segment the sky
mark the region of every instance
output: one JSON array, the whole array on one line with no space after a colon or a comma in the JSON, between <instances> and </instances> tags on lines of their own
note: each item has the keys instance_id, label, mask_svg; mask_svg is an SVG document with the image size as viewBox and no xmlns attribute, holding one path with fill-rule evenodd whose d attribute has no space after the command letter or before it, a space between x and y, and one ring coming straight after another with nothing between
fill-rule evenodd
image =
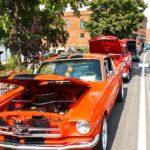
<instances>
[{"instance_id":1,"label":"sky","mask_svg":"<svg viewBox=\"0 0 150 150\"><path fill-rule=\"evenodd\" d=\"M147 3L148 4L148 8L146 9L144 13L145 15L148 19L147 25L147 29L150 29L150 0L144 0L146 4Z\"/></svg>"}]
</instances>

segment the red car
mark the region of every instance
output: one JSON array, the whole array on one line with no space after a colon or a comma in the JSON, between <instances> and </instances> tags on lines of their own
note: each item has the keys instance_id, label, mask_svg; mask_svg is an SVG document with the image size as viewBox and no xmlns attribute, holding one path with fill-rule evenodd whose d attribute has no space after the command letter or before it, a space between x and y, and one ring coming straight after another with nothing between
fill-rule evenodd
<instances>
[{"instance_id":1,"label":"red car","mask_svg":"<svg viewBox=\"0 0 150 150\"><path fill-rule=\"evenodd\" d=\"M120 41L123 43L125 43L123 44L127 46L125 47L127 47L129 52L131 52L132 60L134 61L138 60L136 61L140 61L140 53L142 52L142 48L140 44L139 45L139 41L138 43L135 39L125 39Z\"/></svg>"},{"instance_id":2,"label":"red car","mask_svg":"<svg viewBox=\"0 0 150 150\"><path fill-rule=\"evenodd\" d=\"M49 59L42 64L37 74L22 74L9 76L0 78L0 147L3 148L23 150L27 149L30 150L58 150L79 149L88 150L92 149L97 150L106 150L108 133L107 128L107 120L116 101L123 101L123 96L122 67L120 63L112 60L110 56L99 54L82 54L78 55L60 56Z\"/></svg>"},{"instance_id":3,"label":"red car","mask_svg":"<svg viewBox=\"0 0 150 150\"><path fill-rule=\"evenodd\" d=\"M90 49L90 53L98 53L107 54L111 55L111 57L115 63L121 62L123 67L123 79L128 82L130 79L130 71L132 67L132 63L131 52L129 52L127 46L120 40L113 36L104 36L100 37L92 38L89 42Z\"/></svg>"}]
</instances>

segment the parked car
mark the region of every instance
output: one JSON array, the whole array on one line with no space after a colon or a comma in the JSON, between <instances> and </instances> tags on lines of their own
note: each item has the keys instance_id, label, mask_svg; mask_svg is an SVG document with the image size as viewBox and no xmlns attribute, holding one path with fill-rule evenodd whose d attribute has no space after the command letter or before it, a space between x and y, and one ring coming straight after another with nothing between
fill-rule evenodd
<instances>
[{"instance_id":1,"label":"parked car","mask_svg":"<svg viewBox=\"0 0 150 150\"><path fill-rule=\"evenodd\" d=\"M108 134L107 125L107 120L116 100L123 102L123 96L122 67L120 63L114 63L110 56L99 54L75 54L77 55L60 56L46 60L41 66L37 74L24 74L14 75L7 77L0 77L0 110L1 108L0 117L0 147L3 148L25 150L23 149L40 150L45 150L52 149L57 150L80 149L84 150L88 149L100 150L98 149L106 150Z\"/></svg>"},{"instance_id":2,"label":"parked car","mask_svg":"<svg viewBox=\"0 0 150 150\"><path fill-rule=\"evenodd\" d=\"M142 49L140 45L136 40L132 39L125 39L121 41L124 42L126 45L128 49L131 53L132 59L134 61L140 61L140 54L142 51Z\"/></svg>"},{"instance_id":3,"label":"parked car","mask_svg":"<svg viewBox=\"0 0 150 150\"><path fill-rule=\"evenodd\" d=\"M150 45L149 44L145 42L144 44L143 42L143 51L145 51L150 50Z\"/></svg>"},{"instance_id":4,"label":"parked car","mask_svg":"<svg viewBox=\"0 0 150 150\"><path fill-rule=\"evenodd\" d=\"M127 46L120 40L113 36L103 36L99 37L93 38L89 41L90 51L92 53L98 53L107 54L111 55L111 57L115 63L115 60L118 64L118 62L122 63L123 69L123 79L127 82L129 82L130 78L130 73L132 66L132 61L131 52L129 52Z\"/></svg>"}]
</instances>

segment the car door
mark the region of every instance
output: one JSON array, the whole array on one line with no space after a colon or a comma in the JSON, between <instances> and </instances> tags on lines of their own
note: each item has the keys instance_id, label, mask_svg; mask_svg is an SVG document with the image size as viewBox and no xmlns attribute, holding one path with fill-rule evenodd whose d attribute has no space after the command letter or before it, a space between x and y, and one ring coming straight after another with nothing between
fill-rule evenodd
<instances>
[{"instance_id":1,"label":"car door","mask_svg":"<svg viewBox=\"0 0 150 150\"><path fill-rule=\"evenodd\" d=\"M108 81L107 88L108 101L107 106L107 111L110 112L115 102L118 91L120 85L118 84L120 83L119 80L121 80L117 77L119 77L115 72L113 63L110 57L106 57L108 58L105 58L104 63L104 65L106 77L107 83Z\"/></svg>"}]
</instances>

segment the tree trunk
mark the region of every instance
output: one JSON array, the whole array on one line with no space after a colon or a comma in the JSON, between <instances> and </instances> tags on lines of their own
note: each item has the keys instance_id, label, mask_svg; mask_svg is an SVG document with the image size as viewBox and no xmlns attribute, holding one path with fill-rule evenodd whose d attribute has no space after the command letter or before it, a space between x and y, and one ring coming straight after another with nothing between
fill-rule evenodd
<instances>
[{"instance_id":1,"label":"tree trunk","mask_svg":"<svg viewBox=\"0 0 150 150\"><path fill-rule=\"evenodd\" d=\"M20 4L20 0L14 0L14 7L12 20L13 20L12 28L10 34L9 41L9 45L12 56L15 58L17 65L21 66L19 65L21 65L20 53L19 55L20 48L18 39L19 27L19 12Z\"/></svg>"}]
</instances>

